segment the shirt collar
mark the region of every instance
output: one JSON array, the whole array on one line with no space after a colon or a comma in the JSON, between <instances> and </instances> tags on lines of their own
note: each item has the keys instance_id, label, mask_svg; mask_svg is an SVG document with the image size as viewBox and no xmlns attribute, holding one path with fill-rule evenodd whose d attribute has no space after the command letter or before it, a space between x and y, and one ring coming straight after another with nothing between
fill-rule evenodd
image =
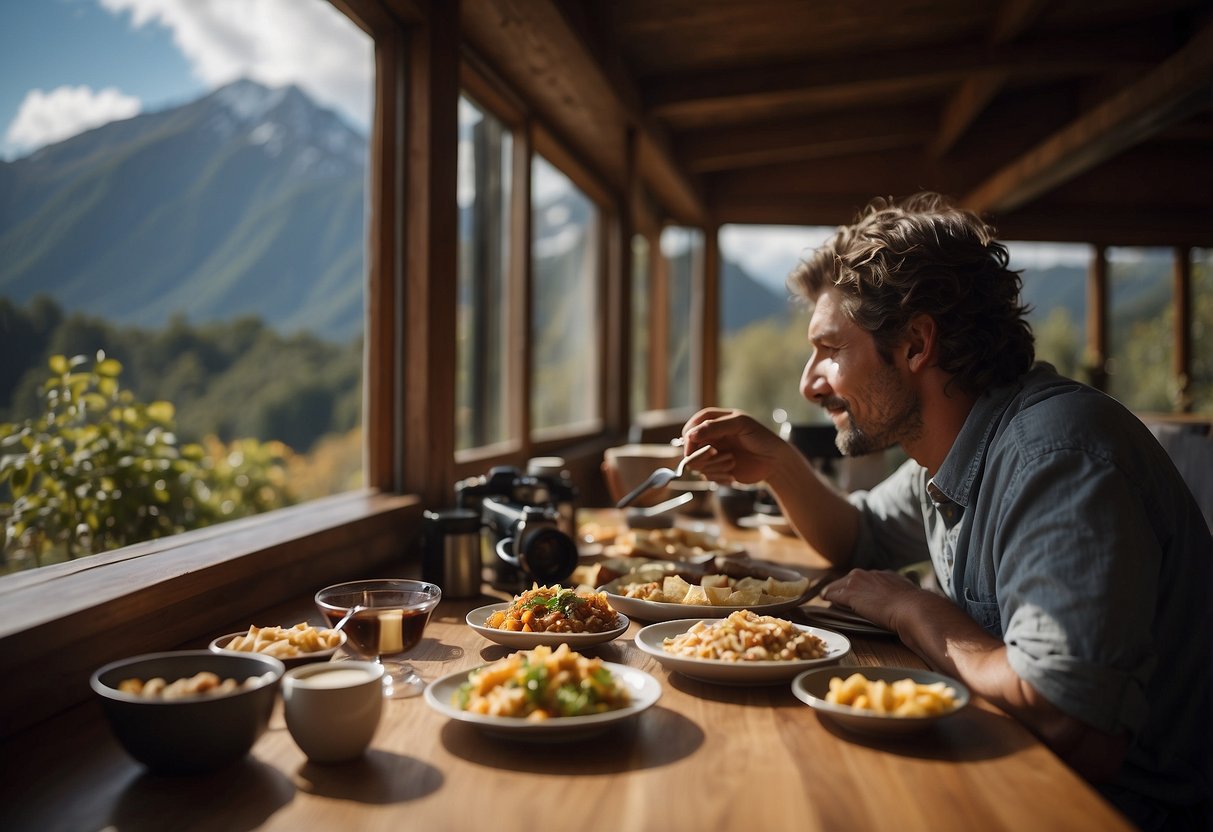
<instances>
[{"instance_id":1,"label":"shirt collar","mask_svg":"<svg viewBox=\"0 0 1213 832\"><path fill-rule=\"evenodd\" d=\"M941 497L964 507L968 506L974 481L984 465L984 457L996 427L1012 399L1022 387L1022 381L989 390L978 397L963 426L937 473L928 483L928 493L937 504L944 501Z\"/></svg>"}]
</instances>

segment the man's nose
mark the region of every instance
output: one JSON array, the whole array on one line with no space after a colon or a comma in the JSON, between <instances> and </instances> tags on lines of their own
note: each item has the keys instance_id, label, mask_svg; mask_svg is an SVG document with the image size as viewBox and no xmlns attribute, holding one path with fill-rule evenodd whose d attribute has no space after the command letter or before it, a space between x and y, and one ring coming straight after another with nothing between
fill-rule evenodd
<instances>
[{"instance_id":1,"label":"man's nose","mask_svg":"<svg viewBox=\"0 0 1213 832\"><path fill-rule=\"evenodd\" d=\"M800 392L805 399L811 402L817 401L829 394L829 386L814 360L810 358L803 369L800 387Z\"/></svg>"}]
</instances>

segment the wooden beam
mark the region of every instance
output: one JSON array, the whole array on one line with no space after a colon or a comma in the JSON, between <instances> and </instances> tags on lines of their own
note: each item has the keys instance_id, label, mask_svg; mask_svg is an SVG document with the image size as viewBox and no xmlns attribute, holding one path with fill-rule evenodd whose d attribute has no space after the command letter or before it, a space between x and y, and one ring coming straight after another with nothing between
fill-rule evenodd
<instances>
[{"instance_id":1,"label":"wooden beam","mask_svg":"<svg viewBox=\"0 0 1213 832\"><path fill-rule=\"evenodd\" d=\"M409 492L419 494L424 505L439 506L450 503L454 481L455 407L456 299L456 253L458 246L457 170L458 142L459 54L459 0L429 0L425 25L412 27L407 47L408 73L407 149L405 183L408 211L402 219L405 229L404 418L404 486Z\"/></svg>"},{"instance_id":2,"label":"wooden beam","mask_svg":"<svg viewBox=\"0 0 1213 832\"><path fill-rule=\"evenodd\" d=\"M1174 251L1173 278L1174 322L1173 376L1177 381L1175 409L1180 412L1191 412L1193 405L1191 392L1192 348L1193 337L1192 332L1192 253L1189 247L1177 247Z\"/></svg>"},{"instance_id":3,"label":"wooden beam","mask_svg":"<svg viewBox=\"0 0 1213 832\"><path fill-rule=\"evenodd\" d=\"M981 70L963 81L960 88L954 93L944 108L937 133L930 147L931 154L938 159L949 151L1005 85L1009 77L1008 72L997 70ZM1004 0L998 10L987 42L993 45L1010 43L1021 35L1032 24L1047 5L1048 0Z\"/></svg>"},{"instance_id":4,"label":"wooden beam","mask_svg":"<svg viewBox=\"0 0 1213 832\"><path fill-rule=\"evenodd\" d=\"M961 202L967 207L980 212L1013 210L1101 163L1147 137L1190 115L1194 110L1193 97L1199 98L1195 106L1207 106L1207 89L1213 78L1213 24L1207 24L1174 55L1141 79L1060 130L993 175L965 196Z\"/></svg>"},{"instance_id":5,"label":"wooden beam","mask_svg":"<svg viewBox=\"0 0 1213 832\"><path fill-rule=\"evenodd\" d=\"M678 142L679 154L690 171L707 172L766 165L784 162L922 146L931 134L929 116L921 109L886 110L882 111L846 113L815 119L741 127L730 127L699 131L681 137Z\"/></svg>"},{"instance_id":6,"label":"wooden beam","mask_svg":"<svg viewBox=\"0 0 1213 832\"><path fill-rule=\"evenodd\" d=\"M787 63L748 68L735 68L680 74L647 80L641 87L645 104L651 114L670 120L728 118L729 111L752 102L784 103L806 98L824 98L926 84L955 83L977 71L994 70L1040 78L1102 74L1114 69L1139 70L1158 60L1158 48L1153 40L1118 32L1114 36L1048 38L1002 47L980 44L943 50L909 50L868 55L862 63L835 60Z\"/></svg>"},{"instance_id":7,"label":"wooden beam","mask_svg":"<svg viewBox=\"0 0 1213 832\"><path fill-rule=\"evenodd\" d=\"M571 26L560 8L550 0L463 0L463 31L471 46L529 101L540 120L594 170L615 193L622 195L627 187L626 141L629 124L641 130L645 151L639 162L642 170L652 174L652 188L661 201L683 215L702 217L702 197L665 149L664 141L637 108L635 95L618 87L618 77L612 80Z\"/></svg>"}]
</instances>

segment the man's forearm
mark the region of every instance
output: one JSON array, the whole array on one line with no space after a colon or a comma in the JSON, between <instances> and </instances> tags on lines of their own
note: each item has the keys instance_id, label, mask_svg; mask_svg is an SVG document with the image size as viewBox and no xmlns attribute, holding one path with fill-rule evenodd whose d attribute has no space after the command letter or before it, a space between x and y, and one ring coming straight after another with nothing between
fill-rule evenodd
<instances>
[{"instance_id":1,"label":"man's forearm","mask_svg":"<svg viewBox=\"0 0 1213 832\"><path fill-rule=\"evenodd\" d=\"M839 566L849 566L857 540L859 525L859 511L814 470L808 460L798 453L786 455L767 482L779 503L784 516L801 537L816 551L832 563Z\"/></svg>"}]
</instances>

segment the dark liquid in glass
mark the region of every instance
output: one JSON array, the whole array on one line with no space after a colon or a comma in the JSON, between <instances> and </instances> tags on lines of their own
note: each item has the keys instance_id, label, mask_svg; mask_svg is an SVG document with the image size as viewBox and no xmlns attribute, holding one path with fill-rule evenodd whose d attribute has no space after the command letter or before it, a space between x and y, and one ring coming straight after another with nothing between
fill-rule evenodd
<instances>
[{"instance_id":1,"label":"dark liquid in glass","mask_svg":"<svg viewBox=\"0 0 1213 832\"><path fill-rule=\"evenodd\" d=\"M367 659L402 653L412 649L420 641L431 612L385 608L377 608L359 612L344 625L343 630L347 637L346 646L361 657ZM342 610L325 610L324 614L332 627L345 615Z\"/></svg>"}]
</instances>

